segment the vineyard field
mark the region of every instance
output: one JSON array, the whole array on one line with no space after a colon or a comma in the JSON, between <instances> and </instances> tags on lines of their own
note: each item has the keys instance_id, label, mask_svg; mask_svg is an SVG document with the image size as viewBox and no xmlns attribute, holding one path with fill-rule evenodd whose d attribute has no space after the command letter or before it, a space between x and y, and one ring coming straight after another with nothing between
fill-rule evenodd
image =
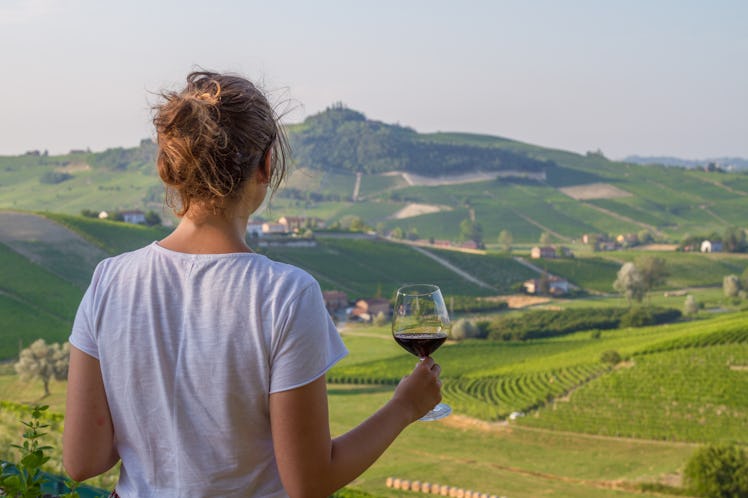
<instances>
[{"instance_id":1,"label":"vineyard field","mask_svg":"<svg viewBox=\"0 0 748 498\"><path fill-rule=\"evenodd\" d=\"M474 340L447 344L434 354L442 369L444 398L457 412L488 421L505 420L514 411L528 414L516 422L532 427L607 435L695 442L732 440L748 444L741 432L748 424L748 365L748 313L743 312L696 321L635 329L610 330L596 334L586 331L552 339L505 342ZM412 368L413 358L397 348L381 348L377 358L362 361L358 350L368 341L391 340L387 328L347 328L343 337L350 342L351 356L332 369L328 378L332 383L393 385ZM614 368L600 359L606 351L617 351L624 361ZM596 425L591 422L598 410L604 414Z\"/></svg>"}]
</instances>

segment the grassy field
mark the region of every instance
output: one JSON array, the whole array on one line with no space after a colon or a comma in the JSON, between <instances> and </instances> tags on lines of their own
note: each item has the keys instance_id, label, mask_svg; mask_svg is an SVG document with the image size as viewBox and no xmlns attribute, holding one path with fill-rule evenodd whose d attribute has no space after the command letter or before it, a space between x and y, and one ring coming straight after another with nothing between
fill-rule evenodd
<instances>
[{"instance_id":1,"label":"grassy field","mask_svg":"<svg viewBox=\"0 0 748 498\"><path fill-rule=\"evenodd\" d=\"M323 288L344 290L350 298L367 297L379 295L388 299L396 289L405 282L437 282L446 294L459 295L487 295L486 290L471 283L425 256L418 253L408 246L372 240L320 238L316 249L271 247L263 250L270 258L290 263L305 269L318 279Z\"/></svg>"},{"instance_id":2,"label":"grassy field","mask_svg":"<svg viewBox=\"0 0 748 498\"><path fill-rule=\"evenodd\" d=\"M527 428L515 425L483 424L459 415L454 415L441 422L417 423L408 428L375 465L349 485L381 497L397 497L405 494L385 487L386 477L392 477L436 483L516 498L527 498L545 495L572 498L657 496L636 491L638 483L664 480L670 483L696 446L617 438L604 438ZM392 387L333 385L328 388L332 433L342 434L363 420L391 397ZM390 348L393 341L380 337L346 336L345 341L352 353L345 361L356 362L369 355L407 354ZM22 383L12 376L0 375L0 398L29 402L41 402L41 383ZM21 433L16 414L0 411L0 442L18 442ZM51 396L42 400L56 412L64 412L64 383L52 383ZM111 475L90 484L111 488L115 478ZM50 438L54 446L59 449L59 433L55 430ZM51 461L51 470L59 470L59 456Z\"/></svg>"},{"instance_id":3,"label":"grassy field","mask_svg":"<svg viewBox=\"0 0 748 498\"><path fill-rule=\"evenodd\" d=\"M444 346L435 355L442 364L445 397L459 412L488 420L503 420L513 411L534 412L535 416L522 419L522 423L567 431L698 442L730 440L748 444L743 430L748 424L748 397L739 393L748 392L748 379L742 367L748 364L748 313L733 313L672 325L607 331L594 335L587 331L556 338L521 342L501 342L476 340ZM364 362L344 363L332 369L331 378L341 382L392 383L407 372L412 359L404 355L378 356ZM630 363L622 363L626 368L612 369L600 359L605 351L616 351ZM389 340L387 329L368 328L365 333ZM595 416L600 406L610 406L608 418ZM671 417L660 423L664 406ZM703 408L700 418L693 415L694 406ZM568 393L575 393L570 402L565 400ZM612 386L619 386L620 394Z\"/></svg>"}]
</instances>

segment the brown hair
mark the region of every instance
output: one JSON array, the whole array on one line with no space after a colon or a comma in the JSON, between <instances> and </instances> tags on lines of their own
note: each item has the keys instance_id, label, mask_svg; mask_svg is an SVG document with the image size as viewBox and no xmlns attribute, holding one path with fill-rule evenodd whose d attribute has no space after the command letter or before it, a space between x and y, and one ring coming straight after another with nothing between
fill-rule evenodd
<instances>
[{"instance_id":1,"label":"brown hair","mask_svg":"<svg viewBox=\"0 0 748 498\"><path fill-rule=\"evenodd\" d=\"M285 177L289 147L285 133L274 110L263 93L251 82L241 76L200 71L188 74L186 87L182 91L161 93L164 102L154 107L155 114L153 121L156 129L158 145L157 170L167 189L167 203L178 216L183 216L193 203L199 203L216 211L220 210L263 165L268 153L272 154L271 177L268 182L274 192Z\"/></svg>"}]
</instances>

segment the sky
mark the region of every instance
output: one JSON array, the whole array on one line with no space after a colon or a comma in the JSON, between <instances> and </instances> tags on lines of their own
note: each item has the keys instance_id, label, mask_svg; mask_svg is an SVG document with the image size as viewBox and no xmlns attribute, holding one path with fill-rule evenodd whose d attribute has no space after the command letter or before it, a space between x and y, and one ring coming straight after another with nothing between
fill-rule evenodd
<instances>
[{"instance_id":1,"label":"sky","mask_svg":"<svg viewBox=\"0 0 748 498\"><path fill-rule=\"evenodd\" d=\"M339 101L375 120L409 126L420 132L456 131L496 135L538 145L583 153L595 149L616 160L629 155L664 155L692 159L732 156L748 157L748 2L741 0L451 0L244 1L214 0L0 0L0 155L16 155L35 148L55 154L85 148L133 147L143 138L153 138L150 109L161 90L180 88L188 72L198 68L239 73L263 85L288 122L297 122Z\"/></svg>"}]
</instances>

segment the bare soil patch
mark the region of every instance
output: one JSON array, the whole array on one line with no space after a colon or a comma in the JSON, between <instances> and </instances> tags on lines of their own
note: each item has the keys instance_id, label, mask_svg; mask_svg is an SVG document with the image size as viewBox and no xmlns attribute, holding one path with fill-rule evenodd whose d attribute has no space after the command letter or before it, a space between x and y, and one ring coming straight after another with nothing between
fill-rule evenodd
<instances>
[{"instance_id":1,"label":"bare soil patch","mask_svg":"<svg viewBox=\"0 0 748 498\"><path fill-rule=\"evenodd\" d=\"M633 194L607 183L594 183L561 188L559 190L565 194L577 200L608 199L615 198L628 197Z\"/></svg>"},{"instance_id":2,"label":"bare soil patch","mask_svg":"<svg viewBox=\"0 0 748 498\"><path fill-rule=\"evenodd\" d=\"M426 204L411 203L391 216L392 219L403 219L428 214L451 210L451 208L447 206L443 206Z\"/></svg>"},{"instance_id":3,"label":"bare soil patch","mask_svg":"<svg viewBox=\"0 0 748 498\"><path fill-rule=\"evenodd\" d=\"M403 177L410 186L437 186L479 182L490 181L494 180L499 176L499 172L475 172L459 175L437 176L436 177L424 176L411 173L402 173Z\"/></svg>"},{"instance_id":4,"label":"bare soil patch","mask_svg":"<svg viewBox=\"0 0 748 498\"><path fill-rule=\"evenodd\" d=\"M645 245L636 246L633 250L650 251L658 251L669 252L676 251L679 245L675 244L647 244Z\"/></svg>"},{"instance_id":5,"label":"bare soil patch","mask_svg":"<svg viewBox=\"0 0 748 498\"><path fill-rule=\"evenodd\" d=\"M461 429L459 430L472 429L486 432L511 431L508 422L489 422L466 416L453 413L448 417L441 419L441 423L452 428Z\"/></svg>"},{"instance_id":6,"label":"bare soil patch","mask_svg":"<svg viewBox=\"0 0 748 498\"><path fill-rule=\"evenodd\" d=\"M73 163L55 168L55 171L58 172L73 174L78 172L87 171L91 170L91 166L86 163Z\"/></svg>"},{"instance_id":7,"label":"bare soil patch","mask_svg":"<svg viewBox=\"0 0 748 498\"><path fill-rule=\"evenodd\" d=\"M523 308L536 305L549 303L551 299L547 297L532 296L520 294L519 295L497 296L481 298L481 300L492 302L506 302L509 308Z\"/></svg>"}]
</instances>

